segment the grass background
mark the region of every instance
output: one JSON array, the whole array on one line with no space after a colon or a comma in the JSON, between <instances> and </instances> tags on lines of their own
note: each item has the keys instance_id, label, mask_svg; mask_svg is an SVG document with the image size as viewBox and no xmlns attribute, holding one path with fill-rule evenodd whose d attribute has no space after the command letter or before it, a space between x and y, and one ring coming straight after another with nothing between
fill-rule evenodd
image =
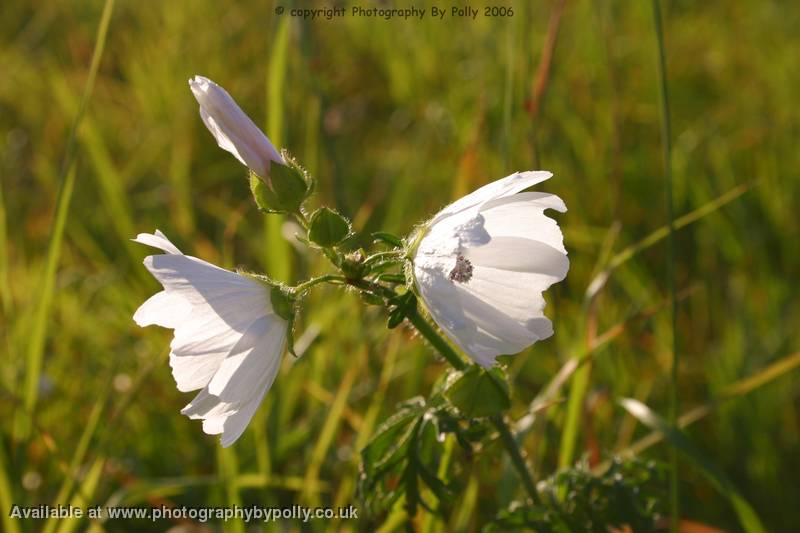
<instances>
[{"instance_id":1,"label":"grass background","mask_svg":"<svg viewBox=\"0 0 800 533\"><path fill-rule=\"evenodd\" d=\"M661 148L656 45L649 2L569 1L556 21L561 2L518 3L512 18L393 21L351 17L312 21L274 15L274 2L223 3L52 2L5 1L0 8L0 398L0 502L5 530L164 530L171 522L20 522L7 518L11 503L171 505L357 505L358 450L399 401L426 392L446 367L406 330L386 331L382 312L328 289L316 291L301 322L308 348L300 359L286 358L280 376L244 437L228 451L178 412L192 397L176 390L167 365L168 330L137 328L130 315L158 287L140 263L149 250L128 241L137 233L161 229L184 251L229 268L241 265L293 282L326 270L323 262L283 240L283 221L256 213L241 165L217 147L200 120L186 79L198 73L222 83L279 146L285 146L319 179L318 200L352 217L359 232L386 230L402 234L450 200L515 170L546 168L557 176L541 188L564 198L570 210L559 218L571 259L570 276L547 293L556 335L508 361L513 381L513 420L525 415L530 402L566 361L589 351L585 390L568 384L556 394L580 408L570 422L565 401L551 406L523 443L536 472L546 475L586 454L594 464L606 453L625 450L646 433L614 400L634 396L662 414L668 412L671 339L663 239L647 241L614 270L592 300L585 297L595 275L666 223ZM698 446L724 471L772 532L800 529L798 432L797 303L800 108L797 104L800 8L788 2L747 0L740 2L666 2L664 12L673 140L674 209L678 217L723 198L676 234L681 413L710 402L714 410L687 430ZM477 529L520 492L498 446L471 460L457 456L451 475L464 481L458 509L446 522L420 516L418 525L429 530ZM681 514L688 521L731 530L740 528L730 504L690 463L680 462ZM663 443L643 451L648 457L667 458L669 447ZM752 392L729 387L755 375ZM344 529L367 527L365 521L333 524ZM610 330L614 338L594 348L598 337ZM390 530L397 516L377 518ZM224 530L243 531L244 524L227 523Z\"/></svg>"}]
</instances>

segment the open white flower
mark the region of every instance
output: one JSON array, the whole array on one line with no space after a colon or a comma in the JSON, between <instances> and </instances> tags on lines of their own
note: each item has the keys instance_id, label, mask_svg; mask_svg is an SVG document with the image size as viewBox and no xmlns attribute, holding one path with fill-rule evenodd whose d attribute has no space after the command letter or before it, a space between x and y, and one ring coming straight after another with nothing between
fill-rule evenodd
<instances>
[{"instance_id":1,"label":"open white flower","mask_svg":"<svg viewBox=\"0 0 800 533\"><path fill-rule=\"evenodd\" d=\"M569 265L561 231L556 222L542 213L548 207L565 213L567 207L558 196L539 192L519 192L551 177L550 171L516 173L486 185L444 208L425 227L413 255L413 271L418 290L432 317L449 338L481 366L490 367L498 355L518 353L535 342L553 335L552 323L544 314L545 301L542 292L566 276Z\"/></svg>"},{"instance_id":2,"label":"open white flower","mask_svg":"<svg viewBox=\"0 0 800 533\"><path fill-rule=\"evenodd\" d=\"M157 325L175 330L171 344L170 365L179 390L184 392L203 389L181 412L191 418L203 420L203 430L209 434L221 434L221 444L228 447L242 434L277 375L287 335L288 321L276 314L272 306L269 287L254 279L218 267L195 257L184 255L158 229L154 234L139 234L135 241L163 250L166 254L147 256L143 264L165 288L139 307L133 318L139 326Z\"/></svg>"},{"instance_id":3,"label":"open white flower","mask_svg":"<svg viewBox=\"0 0 800 533\"><path fill-rule=\"evenodd\" d=\"M209 79L201 76L196 76L188 82L199 105L201 118L221 148L231 153L241 162L262 178L268 178L271 163L286 164L280 154L268 138L239 107L227 91Z\"/></svg>"}]
</instances>

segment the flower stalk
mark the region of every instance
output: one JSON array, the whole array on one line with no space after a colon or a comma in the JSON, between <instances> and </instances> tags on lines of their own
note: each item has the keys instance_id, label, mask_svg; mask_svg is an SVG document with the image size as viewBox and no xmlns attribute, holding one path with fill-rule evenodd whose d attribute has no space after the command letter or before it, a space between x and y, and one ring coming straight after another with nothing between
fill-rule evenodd
<instances>
[{"instance_id":1,"label":"flower stalk","mask_svg":"<svg viewBox=\"0 0 800 533\"><path fill-rule=\"evenodd\" d=\"M526 463L521 450L510 429L502 416L497 415L489 418L499 434L501 441L507 452L519 476L528 495L535 504L541 503L534 479ZM464 370L469 366L455 351L449 344L419 312L416 308L406 317L417 330L456 370Z\"/></svg>"}]
</instances>

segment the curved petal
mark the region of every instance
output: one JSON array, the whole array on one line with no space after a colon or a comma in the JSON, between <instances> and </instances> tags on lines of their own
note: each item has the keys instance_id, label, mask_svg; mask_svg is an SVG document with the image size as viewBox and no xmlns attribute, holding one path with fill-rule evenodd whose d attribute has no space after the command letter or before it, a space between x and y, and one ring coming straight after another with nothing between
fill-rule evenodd
<instances>
[{"instance_id":1,"label":"curved petal","mask_svg":"<svg viewBox=\"0 0 800 533\"><path fill-rule=\"evenodd\" d=\"M269 169L269 162L262 159L254 149L248 145L246 141L238 137L236 131L226 128L217 122L215 118L208 113L205 109L201 108L200 111L201 118L209 131L215 139L219 147L235 156L239 162L251 169L259 175L264 176L268 175Z\"/></svg>"},{"instance_id":2,"label":"curved petal","mask_svg":"<svg viewBox=\"0 0 800 533\"><path fill-rule=\"evenodd\" d=\"M182 252L173 244L172 244L160 230L155 230L154 234L141 233L132 241L137 242L160 249L170 254L182 255Z\"/></svg>"},{"instance_id":3,"label":"curved petal","mask_svg":"<svg viewBox=\"0 0 800 533\"><path fill-rule=\"evenodd\" d=\"M266 316L255 320L221 364L208 385L209 392L225 401L232 402L244 401L256 395L264 375L271 375L270 384L277 373L283 352L287 328L286 321L276 316Z\"/></svg>"},{"instance_id":4,"label":"curved petal","mask_svg":"<svg viewBox=\"0 0 800 533\"><path fill-rule=\"evenodd\" d=\"M550 281L538 290L544 290L552 284L563 279L566 275L569 267L569 261L565 253L542 242L520 237L494 237L487 245L469 248L464 251L464 256L476 266L483 266L506 271L525 272L540 274L544 280Z\"/></svg>"},{"instance_id":5,"label":"curved petal","mask_svg":"<svg viewBox=\"0 0 800 533\"><path fill-rule=\"evenodd\" d=\"M184 298L166 291L160 291L144 302L136 311L133 316L134 321L141 327L145 327L151 325L156 325L172 329L175 329L181 322L191 311L191 306Z\"/></svg>"},{"instance_id":6,"label":"curved petal","mask_svg":"<svg viewBox=\"0 0 800 533\"><path fill-rule=\"evenodd\" d=\"M475 207L494 199L507 197L552 177L552 173L547 171L528 171L524 172L517 172L504 178L497 180L482 187L446 207L436 215L431 223L435 223L442 219Z\"/></svg>"},{"instance_id":7,"label":"curved petal","mask_svg":"<svg viewBox=\"0 0 800 533\"><path fill-rule=\"evenodd\" d=\"M168 292L179 295L193 305L208 305L227 323L233 327L240 326L249 318L273 312L269 296L264 285L250 278L215 266L192 256L176 255L159 255L145 257L144 264ZM252 314L257 307L262 310ZM248 326L250 321L243 325Z\"/></svg>"},{"instance_id":8,"label":"curved petal","mask_svg":"<svg viewBox=\"0 0 800 533\"><path fill-rule=\"evenodd\" d=\"M209 434L222 434L221 442L224 447L228 446L240 437L257 409L265 393L271 386L279 370L286 330L282 320L268 317L262 317L254 322L223 364L212 380L181 412L192 419L203 419L203 431Z\"/></svg>"},{"instance_id":9,"label":"curved petal","mask_svg":"<svg viewBox=\"0 0 800 533\"><path fill-rule=\"evenodd\" d=\"M558 196L539 192L524 192L511 196L489 201L481 206L480 213L484 218L484 229L494 237L520 237L542 242L565 254L567 253L563 243L563 235L556 221L544 214L544 209L554 209L561 212L566 212L566 205Z\"/></svg>"}]
</instances>

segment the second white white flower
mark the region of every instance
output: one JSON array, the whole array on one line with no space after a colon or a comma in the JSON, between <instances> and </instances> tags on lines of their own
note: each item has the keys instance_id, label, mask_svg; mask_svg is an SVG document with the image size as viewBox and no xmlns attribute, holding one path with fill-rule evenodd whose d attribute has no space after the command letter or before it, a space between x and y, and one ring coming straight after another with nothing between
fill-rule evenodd
<instances>
[{"instance_id":1,"label":"second white white flower","mask_svg":"<svg viewBox=\"0 0 800 533\"><path fill-rule=\"evenodd\" d=\"M516 173L489 184L460 199L439 212L424 229L413 256L415 283L424 303L432 317L449 338L478 363L486 367L491 366L498 355L518 353L532 344L553 334L552 324L544 314L545 301L542 294L550 285L565 278L569 265L561 231L556 222L544 214L545 208L566 212L565 203L555 195L538 192L519 192L551 177L550 171Z\"/></svg>"}]
</instances>

